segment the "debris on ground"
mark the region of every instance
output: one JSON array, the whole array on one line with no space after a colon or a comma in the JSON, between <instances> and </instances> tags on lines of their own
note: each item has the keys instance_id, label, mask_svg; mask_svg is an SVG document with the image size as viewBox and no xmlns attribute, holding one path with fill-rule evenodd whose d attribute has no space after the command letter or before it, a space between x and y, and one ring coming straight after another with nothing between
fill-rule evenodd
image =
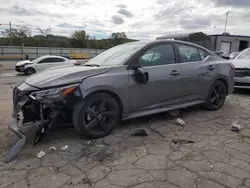
<instances>
[{"instance_id":1,"label":"debris on ground","mask_svg":"<svg viewBox=\"0 0 250 188\"><path fill-rule=\"evenodd\" d=\"M184 121L185 120L180 119L182 118L177 118L175 121L175 123L179 125L184 126L186 125Z\"/></svg>"},{"instance_id":2,"label":"debris on ground","mask_svg":"<svg viewBox=\"0 0 250 188\"><path fill-rule=\"evenodd\" d=\"M40 151L40 152L36 154L37 158L41 158L45 156L47 154L43 151Z\"/></svg>"},{"instance_id":3,"label":"debris on ground","mask_svg":"<svg viewBox=\"0 0 250 188\"><path fill-rule=\"evenodd\" d=\"M91 144L91 140L90 139L87 143L89 146Z\"/></svg>"},{"instance_id":4,"label":"debris on ground","mask_svg":"<svg viewBox=\"0 0 250 188\"><path fill-rule=\"evenodd\" d=\"M60 148L60 149L64 151L65 150L68 148L68 145L66 145Z\"/></svg>"},{"instance_id":5,"label":"debris on ground","mask_svg":"<svg viewBox=\"0 0 250 188\"><path fill-rule=\"evenodd\" d=\"M212 169L215 167L211 165L210 164L209 168Z\"/></svg>"},{"instance_id":6,"label":"debris on ground","mask_svg":"<svg viewBox=\"0 0 250 188\"><path fill-rule=\"evenodd\" d=\"M236 120L235 122L232 123L231 130L237 132L241 130L242 128L243 130L243 125L242 127L239 123L238 125Z\"/></svg>"},{"instance_id":7,"label":"debris on ground","mask_svg":"<svg viewBox=\"0 0 250 188\"><path fill-rule=\"evenodd\" d=\"M48 149L51 151L56 151L56 147L52 146Z\"/></svg>"},{"instance_id":8,"label":"debris on ground","mask_svg":"<svg viewBox=\"0 0 250 188\"><path fill-rule=\"evenodd\" d=\"M194 143L196 142L184 139L174 139L171 141L175 144L183 144Z\"/></svg>"},{"instance_id":9,"label":"debris on ground","mask_svg":"<svg viewBox=\"0 0 250 188\"><path fill-rule=\"evenodd\" d=\"M49 170L52 170L52 167L49 167Z\"/></svg>"},{"instance_id":10,"label":"debris on ground","mask_svg":"<svg viewBox=\"0 0 250 188\"><path fill-rule=\"evenodd\" d=\"M148 136L148 135L145 130L141 129L142 130L137 130L131 135L134 136Z\"/></svg>"}]
</instances>

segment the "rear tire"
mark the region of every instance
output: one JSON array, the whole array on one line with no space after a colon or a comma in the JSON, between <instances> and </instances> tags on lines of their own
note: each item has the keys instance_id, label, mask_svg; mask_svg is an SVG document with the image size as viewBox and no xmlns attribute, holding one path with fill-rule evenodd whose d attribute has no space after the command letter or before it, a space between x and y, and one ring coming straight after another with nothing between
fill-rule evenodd
<instances>
[{"instance_id":1,"label":"rear tire","mask_svg":"<svg viewBox=\"0 0 250 188\"><path fill-rule=\"evenodd\" d=\"M115 99L111 96L105 93L95 93L85 98L85 99L78 102L73 111L73 123L76 129L80 134L93 139L104 137L111 133L118 123L120 118L120 112L119 107Z\"/></svg>"},{"instance_id":2,"label":"rear tire","mask_svg":"<svg viewBox=\"0 0 250 188\"><path fill-rule=\"evenodd\" d=\"M34 74L35 73L36 73L35 69L31 67L27 67L29 68L25 69L25 74L30 75Z\"/></svg>"},{"instance_id":3,"label":"rear tire","mask_svg":"<svg viewBox=\"0 0 250 188\"><path fill-rule=\"evenodd\" d=\"M205 106L208 110L216 110L220 109L223 105L225 101L227 93L227 89L225 84L222 81L218 80L217 79L211 87L209 91L209 92Z\"/></svg>"}]
</instances>

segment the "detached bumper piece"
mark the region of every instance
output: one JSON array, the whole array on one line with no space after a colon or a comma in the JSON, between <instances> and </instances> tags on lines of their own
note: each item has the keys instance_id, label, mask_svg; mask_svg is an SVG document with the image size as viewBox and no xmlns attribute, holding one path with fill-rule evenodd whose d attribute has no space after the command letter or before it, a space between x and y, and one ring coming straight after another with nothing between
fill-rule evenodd
<instances>
[{"instance_id":1,"label":"detached bumper piece","mask_svg":"<svg viewBox=\"0 0 250 188\"><path fill-rule=\"evenodd\" d=\"M20 138L18 142L12 147L10 151L6 153L5 158L5 162L7 162L11 161L24 146L26 141L26 136L20 132L18 125L17 117L19 112L20 112L24 104L28 101L28 97L22 97L24 98L17 103L12 115L12 117L9 121L8 123L8 127Z\"/></svg>"},{"instance_id":2,"label":"detached bumper piece","mask_svg":"<svg viewBox=\"0 0 250 188\"><path fill-rule=\"evenodd\" d=\"M55 122L56 118L59 114L61 112L57 109L50 106L53 104L44 104L40 103L35 105L32 101L28 96L23 96L15 105L12 117L8 123L9 128L20 138L19 140L11 149L5 156L5 162L8 162L12 160L20 151L24 146L26 141L26 137L20 130L18 126L18 114L21 110L23 113L24 118L23 123L30 122L34 122L34 123L38 129L34 143L34 145L41 141L44 137L49 131L51 127ZM31 111L27 111L30 105L31 105L31 110L36 111L34 110L38 107L40 108L38 112L40 113L39 116L35 113L36 114L32 114ZM47 110L45 109L50 109L47 113L43 113ZM28 117L29 116L29 119L27 119ZM27 115L28 112L29 115Z\"/></svg>"}]
</instances>

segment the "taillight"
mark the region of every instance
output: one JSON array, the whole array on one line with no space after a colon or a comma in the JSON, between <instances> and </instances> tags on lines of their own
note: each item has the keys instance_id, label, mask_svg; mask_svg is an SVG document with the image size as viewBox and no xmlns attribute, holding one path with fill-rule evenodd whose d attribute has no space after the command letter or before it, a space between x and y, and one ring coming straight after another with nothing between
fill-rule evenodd
<instances>
[{"instance_id":1,"label":"taillight","mask_svg":"<svg viewBox=\"0 0 250 188\"><path fill-rule=\"evenodd\" d=\"M232 71L236 72L235 71L235 66L231 63L228 65L231 67Z\"/></svg>"}]
</instances>

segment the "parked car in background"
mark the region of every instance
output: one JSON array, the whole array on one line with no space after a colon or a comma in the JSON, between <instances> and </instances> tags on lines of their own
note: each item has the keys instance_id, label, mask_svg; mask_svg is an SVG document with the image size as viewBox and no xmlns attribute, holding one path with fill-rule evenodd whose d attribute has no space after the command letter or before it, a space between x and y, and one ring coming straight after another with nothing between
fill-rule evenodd
<instances>
[{"instance_id":1,"label":"parked car in background","mask_svg":"<svg viewBox=\"0 0 250 188\"><path fill-rule=\"evenodd\" d=\"M231 54L230 52L229 59L233 59L241 52L232 52Z\"/></svg>"},{"instance_id":2,"label":"parked car in background","mask_svg":"<svg viewBox=\"0 0 250 188\"><path fill-rule=\"evenodd\" d=\"M231 63L220 58L210 51L200 46L190 43L180 41L162 40L157 40L149 42L133 42L119 45L107 50L81 66L66 66L58 68L51 68L28 78L13 90L13 98L14 110L12 118L8 126L24 140L18 142L15 148L21 149L25 141L25 137L19 130L17 123L17 113L22 109L24 119L23 122L36 122L40 130L37 140L49 131L54 122L59 121L65 122L73 120L73 124L78 132L90 138L99 138L108 135L117 125L120 120L125 120L148 115L199 104L204 104L208 110L219 110L223 105L227 95L233 91L234 68ZM17 152L13 148L11 152ZM13 153L6 155L13 156Z\"/></svg>"},{"instance_id":3,"label":"parked car in background","mask_svg":"<svg viewBox=\"0 0 250 188\"><path fill-rule=\"evenodd\" d=\"M250 89L250 48L248 48L244 50L233 59L230 61L234 64L235 68L235 77L234 82L235 88L243 88Z\"/></svg>"},{"instance_id":4,"label":"parked car in background","mask_svg":"<svg viewBox=\"0 0 250 188\"><path fill-rule=\"evenodd\" d=\"M49 68L57 66L66 65L72 65L76 63L76 61L74 60L70 60L64 57L60 56L56 56L46 55L47 56L42 56L32 61L28 60L18 62L15 67L15 70L18 72L24 73L28 75L30 75L43 70Z\"/></svg>"},{"instance_id":5,"label":"parked car in background","mask_svg":"<svg viewBox=\"0 0 250 188\"><path fill-rule=\"evenodd\" d=\"M229 58L228 56L223 53L225 52L219 51L214 51L214 53L222 58L226 59L230 59Z\"/></svg>"}]
</instances>

